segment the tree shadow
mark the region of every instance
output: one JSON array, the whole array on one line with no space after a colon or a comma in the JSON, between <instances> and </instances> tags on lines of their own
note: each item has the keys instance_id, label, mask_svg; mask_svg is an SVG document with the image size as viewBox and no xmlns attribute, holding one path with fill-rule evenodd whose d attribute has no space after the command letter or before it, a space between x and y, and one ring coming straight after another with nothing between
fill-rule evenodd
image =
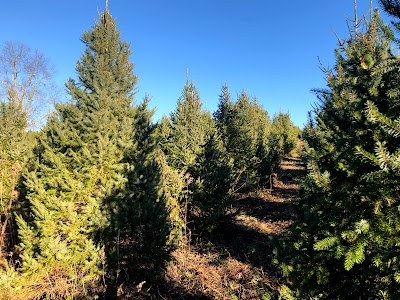
<instances>
[{"instance_id":1,"label":"tree shadow","mask_svg":"<svg viewBox=\"0 0 400 300\"><path fill-rule=\"evenodd\" d=\"M146 152L142 157L142 162L135 162L135 169L127 175L128 181L123 191L110 196L110 225L104 232L106 242L105 257L107 266L105 299L140 299L143 288L138 288L143 284L150 287L156 287L163 284L163 269L167 262L171 259L170 255L172 248L167 242L170 229L170 225L168 221L168 214L165 197L159 197L159 187L161 168L155 160L146 162ZM146 297L142 299L153 299Z\"/></svg>"},{"instance_id":2,"label":"tree shadow","mask_svg":"<svg viewBox=\"0 0 400 300\"><path fill-rule=\"evenodd\" d=\"M304 175L305 171L305 163L300 160L302 159L284 158L281 163L278 173L283 176L287 175L289 179L292 179L296 177L296 176L300 176Z\"/></svg>"},{"instance_id":3,"label":"tree shadow","mask_svg":"<svg viewBox=\"0 0 400 300\"><path fill-rule=\"evenodd\" d=\"M290 158L285 158L283 162L286 166L282 167L278 174L278 178L274 183L273 191L264 190L238 196L233 208L239 211L239 215L249 219L256 224L258 222L270 225L273 224L271 230L261 230L256 226L252 226L234 219L220 226L209 235L200 234L191 242L197 251L206 253L212 252L217 254L222 259L231 257L241 262L263 270L267 270L269 274L278 278L281 271L277 268L273 262L274 257L273 250L277 247L278 241L284 233L283 228L294 222L299 188L294 179L304 175L305 171L300 159ZM278 224L282 230L276 230L273 226Z\"/></svg>"},{"instance_id":4,"label":"tree shadow","mask_svg":"<svg viewBox=\"0 0 400 300\"><path fill-rule=\"evenodd\" d=\"M115 299L119 299L156 300L212 300L213 298L202 293L198 291L194 293L188 290L184 286L179 286L171 282L170 282L160 280L156 283L150 283L144 282L143 286L133 285L129 287L125 285L125 294L121 297ZM106 297L105 299L110 299Z\"/></svg>"},{"instance_id":5,"label":"tree shadow","mask_svg":"<svg viewBox=\"0 0 400 300\"><path fill-rule=\"evenodd\" d=\"M283 221L293 221L294 217L293 203L287 202L272 202L256 197L249 197L236 201L235 208L246 214L246 215L254 217L260 220ZM295 191L292 192L295 193Z\"/></svg>"},{"instance_id":6,"label":"tree shadow","mask_svg":"<svg viewBox=\"0 0 400 300\"><path fill-rule=\"evenodd\" d=\"M296 199L298 192L298 187L294 179L305 172L299 167L299 160L293 159L284 161L296 166L286 166L279 173L272 192L264 190L240 195L236 195L236 199L233 204L233 210L239 212L236 218L232 218L218 226L211 232L203 231L195 228L196 220L190 221L191 241L190 247L193 251L205 257L212 257L208 264L217 268L225 268L229 263L233 259L248 266L253 274L262 274L263 278L272 286L279 286L283 283L281 271L274 263L275 256L273 253L277 246L279 240L284 233L283 228L293 222L295 217ZM169 282L164 285L165 290L161 293L162 297L153 299L214 299L198 290L193 291L178 283Z\"/></svg>"},{"instance_id":7,"label":"tree shadow","mask_svg":"<svg viewBox=\"0 0 400 300\"><path fill-rule=\"evenodd\" d=\"M198 290L194 293L188 290L184 286L179 286L170 282L165 282L160 286L156 296L154 292L151 298L144 298L142 299L172 300L210 300L214 299L213 297L206 295Z\"/></svg>"},{"instance_id":8,"label":"tree shadow","mask_svg":"<svg viewBox=\"0 0 400 300\"><path fill-rule=\"evenodd\" d=\"M266 269L270 272L278 272L272 262L272 252L276 243L277 238L279 238L279 234L269 233L263 233L253 228L234 222L223 225L211 235L202 239L201 245L202 251L211 251L218 252L218 255L222 258L226 258L231 257L243 263L245 263L255 267ZM271 214L270 217L278 220L280 218ZM204 245L213 245L210 247L204 247Z\"/></svg>"}]
</instances>

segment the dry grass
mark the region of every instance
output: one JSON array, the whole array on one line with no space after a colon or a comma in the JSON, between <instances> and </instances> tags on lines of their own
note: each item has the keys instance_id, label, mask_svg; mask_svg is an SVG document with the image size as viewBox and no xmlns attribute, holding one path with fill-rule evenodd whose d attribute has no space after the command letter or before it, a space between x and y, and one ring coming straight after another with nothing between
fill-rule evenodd
<instances>
[{"instance_id":1,"label":"dry grass","mask_svg":"<svg viewBox=\"0 0 400 300\"><path fill-rule=\"evenodd\" d=\"M190 246L173 251L173 259L167 267L165 280L170 287L165 295L159 295L158 299L261 299L270 292L279 289L282 280L279 273L272 264L270 252L269 237L278 237L293 222L293 202L297 197L299 186L294 180L305 170L298 158L285 158L281 165L281 171L274 180L272 191L262 190L236 196L235 208L240 211L234 222L219 235L209 239L200 239L192 242Z\"/></svg>"},{"instance_id":2,"label":"dry grass","mask_svg":"<svg viewBox=\"0 0 400 300\"><path fill-rule=\"evenodd\" d=\"M257 218L251 216L245 215L239 215L236 219L240 224L264 234L275 234L273 235L279 234L286 228L292 223L288 221L268 221L268 222L260 220Z\"/></svg>"},{"instance_id":3,"label":"dry grass","mask_svg":"<svg viewBox=\"0 0 400 300\"><path fill-rule=\"evenodd\" d=\"M173 254L173 260L168 267L166 275L166 279L170 282L178 284L186 289L187 293L193 295L193 296L202 294L207 295L213 295L222 299L223 295L223 283L220 272L220 267L212 264L216 257L212 255L203 255L187 249L178 249Z\"/></svg>"},{"instance_id":4,"label":"dry grass","mask_svg":"<svg viewBox=\"0 0 400 300\"><path fill-rule=\"evenodd\" d=\"M194 251L182 250L177 250L173 253L174 261L169 265L166 277L168 281L180 286L181 289L183 286L187 294L187 299L257 299L262 292L263 286L267 285L271 285L270 278L260 270L255 268L248 264L239 261L234 258L230 257L223 259L214 254L201 254ZM173 295L171 299L176 299Z\"/></svg>"},{"instance_id":5,"label":"dry grass","mask_svg":"<svg viewBox=\"0 0 400 300\"><path fill-rule=\"evenodd\" d=\"M7 266L3 264L2 275L6 275L7 277L0 278L2 284L0 287L0 300L16 300L39 299L61 299L86 298L90 295L95 293L101 291L101 287L97 283L97 278L93 278L82 284L81 280L88 274L80 270L76 270L73 278L63 267L55 265L45 270L35 273L20 273L15 271L15 266Z\"/></svg>"}]
</instances>

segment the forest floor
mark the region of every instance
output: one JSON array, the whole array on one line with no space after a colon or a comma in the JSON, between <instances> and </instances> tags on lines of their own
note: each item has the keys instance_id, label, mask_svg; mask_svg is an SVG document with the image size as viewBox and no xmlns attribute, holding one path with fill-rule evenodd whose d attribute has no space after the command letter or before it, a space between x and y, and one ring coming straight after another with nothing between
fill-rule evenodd
<instances>
[{"instance_id":1,"label":"forest floor","mask_svg":"<svg viewBox=\"0 0 400 300\"><path fill-rule=\"evenodd\" d=\"M279 237L282 233L294 220L294 204L299 194L299 186L296 181L304 172L304 167L299 158L287 157L282 160L280 170L274 179L272 191L265 189L249 193L236 195L234 205L238 213L233 221L218 232L209 237L192 237L190 245L176 250L172 253L173 259L168 265L166 272L167 292L158 292L157 299L267 299L264 296L270 291L277 290L283 282L280 273L272 262L273 240Z\"/></svg>"}]
</instances>

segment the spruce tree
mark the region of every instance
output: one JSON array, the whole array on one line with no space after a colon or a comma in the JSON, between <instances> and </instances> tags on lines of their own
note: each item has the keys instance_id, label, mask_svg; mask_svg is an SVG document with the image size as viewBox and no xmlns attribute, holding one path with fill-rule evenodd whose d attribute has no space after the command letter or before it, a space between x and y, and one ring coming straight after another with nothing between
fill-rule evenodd
<instances>
[{"instance_id":1,"label":"spruce tree","mask_svg":"<svg viewBox=\"0 0 400 300\"><path fill-rule=\"evenodd\" d=\"M168 219L171 223L172 227L172 231L170 237L170 242L177 244L187 241L186 230L190 211L192 210L193 190L190 185L193 180L193 175L196 169L196 161L211 131L212 125L212 119L210 113L202 109L202 105L199 93L193 82L190 83L187 81L183 89L181 97L178 99L176 109L171 113L170 118L164 117L158 126L157 133L159 137L160 151L159 162L162 166L162 170L163 194L166 198L167 207L169 208L169 215Z\"/></svg>"},{"instance_id":2,"label":"spruce tree","mask_svg":"<svg viewBox=\"0 0 400 300\"><path fill-rule=\"evenodd\" d=\"M228 87L226 84L221 87L221 94L219 97L218 108L213 114L213 118L216 122L219 133L223 140L225 148L227 145L227 128L230 121L233 115L233 103L231 99L231 95Z\"/></svg>"},{"instance_id":3,"label":"spruce tree","mask_svg":"<svg viewBox=\"0 0 400 300\"><path fill-rule=\"evenodd\" d=\"M188 194L188 182L192 179L186 168L179 169L172 163L171 158L165 153L170 153L173 148L172 144L174 139L171 121L166 115L161 120L156 126L156 130L155 131L158 144L156 159L161 171L161 193L166 205L168 215L167 219L170 226L170 233L168 239L167 244L173 247L184 241L184 232L186 227L185 216L185 208L184 203L186 202Z\"/></svg>"},{"instance_id":4,"label":"spruce tree","mask_svg":"<svg viewBox=\"0 0 400 300\"><path fill-rule=\"evenodd\" d=\"M270 153L272 149L269 144L268 139L271 124L268 114L258 103L256 99L252 99L243 91L238 97L237 101L233 105L228 118L226 118L226 148L231 158L233 159L234 167L233 171L235 175L236 189L250 189L256 187L264 178L270 174L272 163Z\"/></svg>"},{"instance_id":5,"label":"spruce tree","mask_svg":"<svg viewBox=\"0 0 400 300\"><path fill-rule=\"evenodd\" d=\"M300 129L296 128L292 121L291 121L289 113L283 113L281 112L274 116L272 123L271 136L270 138L277 148L281 155L288 155L296 148L299 137Z\"/></svg>"},{"instance_id":6,"label":"spruce tree","mask_svg":"<svg viewBox=\"0 0 400 300\"><path fill-rule=\"evenodd\" d=\"M72 100L68 103L56 106L56 111L50 118L40 141L40 152L37 158L37 167L27 175L27 194L31 207L29 217L18 217L22 265L18 270L24 273L24 280L18 283L26 289L18 289L22 292L30 289L34 282L35 289L32 293L35 297L58 298L93 296L102 291L101 280L107 269L106 261L118 232L112 228L111 217L126 199L127 172L131 168L129 163L125 158L125 149L133 149L133 128L135 113L131 105L137 78L132 72L133 66L129 61L130 50L128 44L120 40L120 33L116 28L116 24L107 8L94 27L83 34L82 39L86 49L76 66L78 81L70 79L66 86Z\"/></svg>"},{"instance_id":7,"label":"spruce tree","mask_svg":"<svg viewBox=\"0 0 400 300\"><path fill-rule=\"evenodd\" d=\"M121 284L126 284L135 279L140 282L155 280L164 263L168 256L171 245L168 245L168 237L170 233L170 228L166 203L166 197L160 189L162 189L162 167L157 146L158 141L155 130L156 128L151 121L154 111L147 109L150 100L147 96L142 103L135 107L133 130L133 139L134 143L132 148L126 148L124 159L129 166L127 173L128 181L124 189L125 197L120 200L117 213L112 213L112 223L113 231L118 233L118 241L115 246L112 259L117 277L117 284L112 287L117 287Z\"/></svg>"},{"instance_id":8,"label":"spruce tree","mask_svg":"<svg viewBox=\"0 0 400 300\"><path fill-rule=\"evenodd\" d=\"M398 212L394 213L397 201L397 189L398 176L394 161L397 156L397 129L388 125L395 125L398 114L398 96L391 97L391 90L398 77L396 73L381 73L382 67L397 57L391 53L387 27L380 19L379 14L375 13L373 17L367 24L364 32L352 31L350 38L341 43L341 48L336 51L337 58L334 70L327 70L328 88L316 91L321 103L314 112L316 117L307 130L307 137L306 157L308 161L308 173L302 185L302 198L299 203L298 217L285 239L281 240L282 270L289 276L294 290L299 298L359 299L395 299L399 297L398 270L398 244L397 240Z\"/></svg>"},{"instance_id":9,"label":"spruce tree","mask_svg":"<svg viewBox=\"0 0 400 300\"><path fill-rule=\"evenodd\" d=\"M188 200L189 193L188 188L193 178L184 170L175 169L168 164L168 159L164 152L159 147L156 152L156 159L161 171L160 182L161 186L160 191L162 199L164 199L167 212L167 221L170 228L169 235L166 243L170 250L179 245L187 241L185 239L186 224L185 211L187 211L185 204Z\"/></svg>"},{"instance_id":10,"label":"spruce tree","mask_svg":"<svg viewBox=\"0 0 400 300\"><path fill-rule=\"evenodd\" d=\"M206 142L202 147L201 151L196 159L196 165L193 174L194 181L192 186L193 194L193 203L194 209L198 218L195 225L203 231L211 232L220 225L229 220L229 209L232 203L233 167L233 161L229 158L220 136L215 132L208 137Z\"/></svg>"},{"instance_id":11,"label":"spruce tree","mask_svg":"<svg viewBox=\"0 0 400 300\"><path fill-rule=\"evenodd\" d=\"M170 118L171 130L168 144L165 143L164 151L168 158L170 165L178 169L185 169L189 171L190 167L194 164L197 154L201 151L201 147L205 142L206 137L209 133L211 124L211 118L210 113L202 109L202 105L199 93L193 82L186 82L181 96L178 100L176 109L171 114Z\"/></svg>"},{"instance_id":12,"label":"spruce tree","mask_svg":"<svg viewBox=\"0 0 400 300\"><path fill-rule=\"evenodd\" d=\"M397 0L378 0L381 5L381 6L388 14L396 19L397 20L391 22L394 26L396 32L399 33L400 31L400 21L399 23L400 15L400 2ZM400 40L397 38L392 34L390 34L390 38L393 39L398 45L400 42Z\"/></svg>"}]
</instances>

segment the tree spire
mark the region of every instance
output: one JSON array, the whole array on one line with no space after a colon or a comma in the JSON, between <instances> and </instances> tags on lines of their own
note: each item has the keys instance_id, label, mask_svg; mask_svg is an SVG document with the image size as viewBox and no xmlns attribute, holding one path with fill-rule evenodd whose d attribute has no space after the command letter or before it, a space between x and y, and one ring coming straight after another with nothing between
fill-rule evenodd
<instances>
[{"instance_id":1,"label":"tree spire","mask_svg":"<svg viewBox=\"0 0 400 300\"><path fill-rule=\"evenodd\" d=\"M372 20L373 16L373 0L370 0L370 20Z\"/></svg>"},{"instance_id":2,"label":"tree spire","mask_svg":"<svg viewBox=\"0 0 400 300\"><path fill-rule=\"evenodd\" d=\"M354 14L355 30L355 36L357 36L358 30L358 23L357 8L357 0L354 0Z\"/></svg>"}]
</instances>

